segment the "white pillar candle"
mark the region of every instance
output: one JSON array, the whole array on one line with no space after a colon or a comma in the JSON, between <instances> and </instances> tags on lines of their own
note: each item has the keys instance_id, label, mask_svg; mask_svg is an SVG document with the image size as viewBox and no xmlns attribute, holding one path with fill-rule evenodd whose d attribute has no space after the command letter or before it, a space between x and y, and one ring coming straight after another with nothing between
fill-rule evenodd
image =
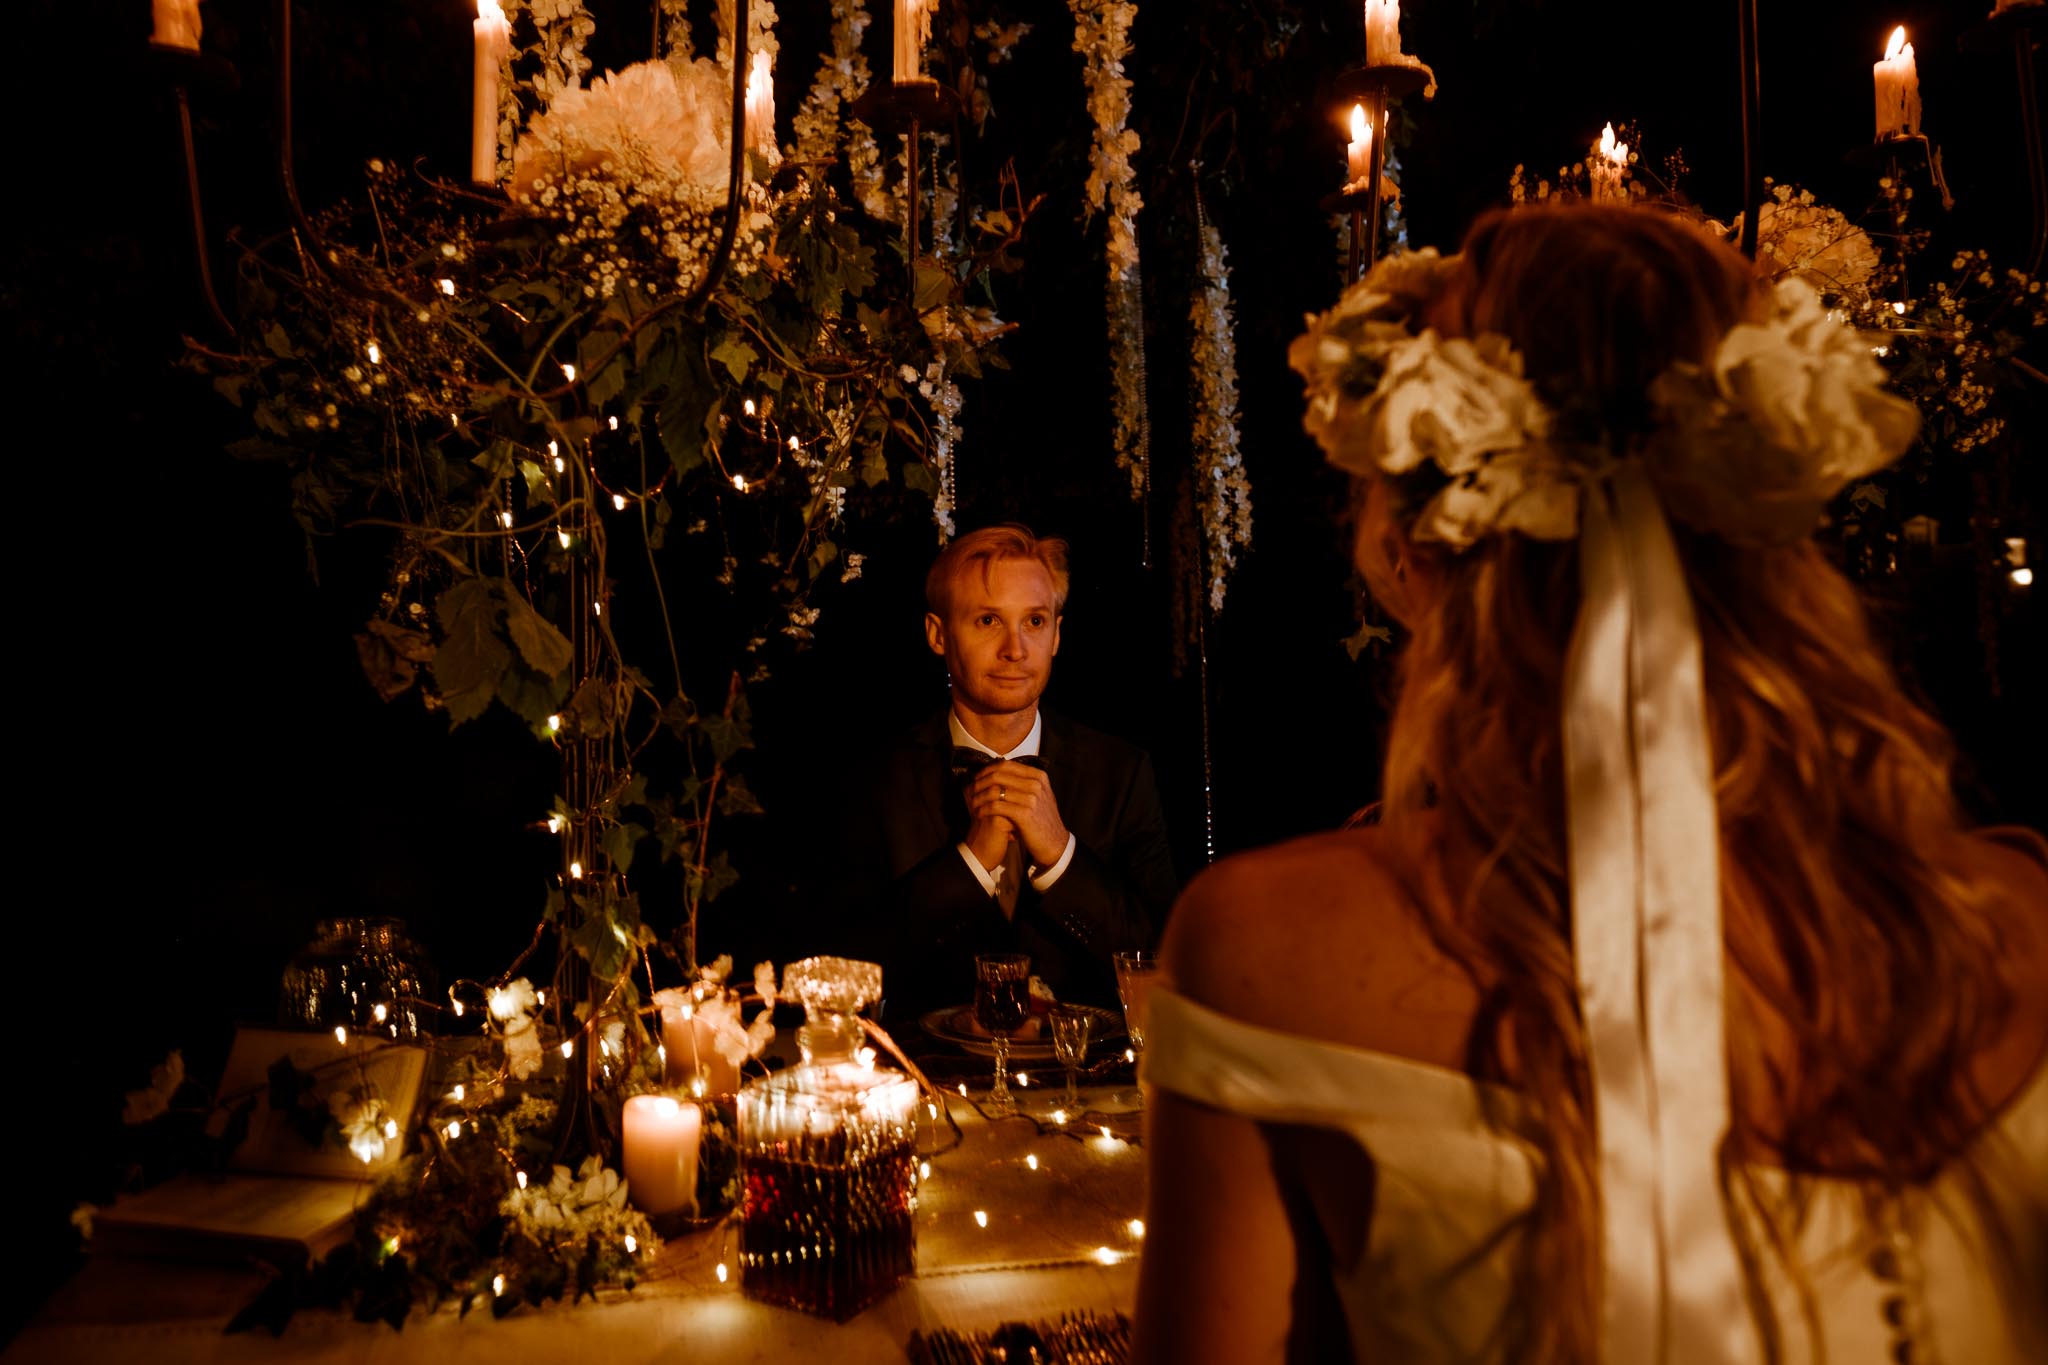
<instances>
[{"instance_id":1,"label":"white pillar candle","mask_svg":"<svg viewBox=\"0 0 2048 1365\"><path fill-rule=\"evenodd\" d=\"M479 184L495 184L497 180L500 65L510 46L510 27L498 0L477 0L478 18L473 21L474 65L473 76L472 181Z\"/></svg>"},{"instance_id":2,"label":"white pillar candle","mask_svg":"<svg viewBox=\"0 0 2048 1365\"><path fill-rule=\"evenodd\" d=\"M1371 66L1397 64L1402 54L1399 31L1400 0L1365 0L1366 65Z\"/></svg>"},{"instance_id":3,"label":"white pillar candle","mask_svg":"<svg viewBox=\"0 0 2048 1365\"><path fill-rule=\"evenodd\" d=\"M688 1089L691 1094L701 1096L735 1093L739 1088L739 1068L719 1054L713 1045L715 1033L713 1025L691 1005L664 1007L662 1014L663 1044L666 1055L666 1077L671 1086Z\"/></svg>"},{"instance_id":4,"label":"white pillar candle","mask_svg":"<svg viewBox=\"0 0 2048 1365\"><path fill-rule=\"evenodd\" d=\"M775 110L771 55L764 51L755 51L751 57L745 109L745 138L749 149L767 156L775 153Z\"/></svg>"},{"instance_id":5,"label":"white pillar candle","mask_svg":"<svg viewBox=\"0 0 2048 1365\"><path fill-rule=\"evenodd\" d=\"M1351 137L1347 147L1347 189L1363 188L1370 174L1372 129L1362 104L1355 104L1350 117Z\"/></svg>"},{"instance_id":6,"label":"white pillar candle","mask_svg":"<svg viewBox=\"0 0 2048 1365\"><path fill-rule=\"evenodd\" d=\"M935 0L894 0L893 53L893 78L896 83L913 83L927 80L923 67L923 53L929 38Z\"/></svg>"},{"instance_id":7,"label":"white pillar candle","mask_svg":"<svg viewBox=\"0 0 2048 1365\"><path fill-rule=\"evenodd\" d=\"M1628 163L1629 149L1627 144L1618 142L1612 124L1608 122L1589 162L1592 196L1596 202L1621 201L1626 197L1622 186L1623 178Z\"/></svg>"},{"instance_id":8,"label":"white pillar candle","mask_svg":"<svg viewBox=\"0 0 2048 1365\"><path fill-rule=\"evenodd\" d=\"M658 1214L681 1210L695 1214L702 1113L696 1105L661 1095L638 1095L627 1098L623 1110L623 1172L632 1204L647 1213Z\"/></svg>"},{"instance_id":9,"label":"white pillar candle","mask_svg":"<svg viewBox=\"0 0 2048 1365\"><path fill-rule=\"evenodd\" d=\"M1873 66L1877 139L1919 132L1921 112L1914 49L1906 39L1906 30L1901 26L1894 29L1887 44L1884 57Z\"/></svg>"},{"instance_id":10,"label":"white pillar candle","mask_svg":"<svg viewBox=\"0 0 2048 1365\"><path fill-rule=\"evenodd\" d=\"M153 0L154 27L150 41L154 44L197 52L200 47L201 23L198 0Z\"/></svg>"}]
</instances>

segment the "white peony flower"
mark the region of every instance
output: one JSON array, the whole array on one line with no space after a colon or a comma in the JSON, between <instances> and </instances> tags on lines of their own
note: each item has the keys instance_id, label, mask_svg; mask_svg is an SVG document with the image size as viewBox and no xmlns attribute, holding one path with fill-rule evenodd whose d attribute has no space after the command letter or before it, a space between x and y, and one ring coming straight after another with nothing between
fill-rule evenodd
<instances>
[{"instance_id":1,"label":"white peony flower","mask_svg":"<svg viewBox=\"0 0 2048 1365\"><path fill-rule=\"evenodd\" d=\"M1660 411L1661 430L1647 456L1667 509L1682 522L1735 539L1791 540L1810 532L1828 501L1850 482L1890 463L1913 442L1920 420L1914 405L1884 390L1885 373L1858 332L1832 319L1809 284L1788 277L1773 287L1766 318L1730 329L1706 368L1679 364L1652 384L1650 397Z\"/></svg>"},{"instance_id":2,"label":"white peony flower","mask_svg":"<svg viewBox=\"0 0 2048 1365\"><path fill-rule=\"evenodd\" d=\"M1423 507L1415 522L1414 539L1465 548L1487 534L1512 531L1543 541L1568 541L1578 534L1582 468L1539 446L1492 455L1442 489Z\"/></svg>"},{"instance_id":3,"label":"white peony flower","mask_svg":"<svg viewBox=\"0 0 2048 1365\"><path fill-rule=\"evenodd\" d=\"M606 174L615 179L672 183L686 198L708 200L725 196L730 162L730 88L725 73L715 62L702 59L689 62L646 61L600 77L587 88L568 86L558 92L547 110L534 116L514 147L512 185L523 192L548 174Z\"/></svg>"},{"instance_id":4,"label":"white peony flower","mask_svg":"<svg viewBox=\"0 0 2048 1365\"><path fill-rule=\"evenodd\" d=\"M515 1080L526 1080L539 1071L544 1060L538 1027L528 1018L516 1027L509 1027L503 1035L508 1069Z\"/></svg>"},{"instance_id":5,"label":"white peony flower","mask_svg":"<svg viewBox=\"0 0 2048 1365\"><path fill-rule=\"evenodd\" d=\"M1428 460L1453 477L1475 470L1485 454L1514 449L1549 434L1549 411L1522 377L1522 360L1501 336L1441 340L1432 329L1388 347L1382 379L1363 411L1369 442L1366 452L1375 467L1389 474L1407 473Z\"/></svg>"}]
</instances>

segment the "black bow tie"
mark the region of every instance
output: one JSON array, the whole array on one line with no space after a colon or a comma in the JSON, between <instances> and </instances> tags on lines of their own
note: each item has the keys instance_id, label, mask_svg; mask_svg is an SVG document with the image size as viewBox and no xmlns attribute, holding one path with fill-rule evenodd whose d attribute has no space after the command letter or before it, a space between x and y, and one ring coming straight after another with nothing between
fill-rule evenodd
<instances>
[{"instance_id":1,"label":"black bow tie","mask_svg":"<svg viewBox=\"0 0 2048 1365\"><path fill-rule=\"evenodd\" d=\"M996 756L979 749L966 746L954 746L951 751L951 770L956 777L964 779L970 778L983 767L993 762L1002 761ZM1037 755L1022 755L1006 760L1045 770L1047 764Z\"/></svg>"}]
</instances>

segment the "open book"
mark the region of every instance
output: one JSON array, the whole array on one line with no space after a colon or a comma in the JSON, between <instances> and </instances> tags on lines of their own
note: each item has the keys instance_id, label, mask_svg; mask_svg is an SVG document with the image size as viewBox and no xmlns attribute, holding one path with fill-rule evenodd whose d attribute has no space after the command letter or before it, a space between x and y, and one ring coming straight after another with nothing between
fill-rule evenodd
<instances>
[{"instance_id":1,"label":"open book","mask_svg":"<svg viewBox=\"0 0 2048 1365\"><path fill-rule=\"evenodd\" d=\"M247 1027L238 1030L222 1078L212 1121L222 1132L247 1124L223 1175L184 1174L119 1200L95 1216L95 1248L137 1254L241 1260L253 1255L286 1264L319 1257L347 1238L353 1213L405 1149L424 1078L426 1054L422 1048L361 1038Z\"/></svg>"}]
</instances>

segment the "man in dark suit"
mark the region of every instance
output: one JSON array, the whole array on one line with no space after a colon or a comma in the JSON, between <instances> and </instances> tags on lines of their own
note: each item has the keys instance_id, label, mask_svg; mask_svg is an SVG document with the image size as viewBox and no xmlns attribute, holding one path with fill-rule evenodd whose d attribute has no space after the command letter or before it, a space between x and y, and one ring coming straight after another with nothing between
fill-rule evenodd
<instances>
[{"instance_id":1,"label":"man in dark suit","mask_svg":"<svg viewBox=\"0 0 2048 1365\"><path fill-rule=\"evenodd\" d=\"M1040 710L1058 644L1068 581L1065 544L1008 524L968 533L943 550L927 578L926 638L949 669L952 704L885 747L847 827L865 848L849 846L842 874L864 865L872 882L859 947L883 963L887 1021L900 1026L931 1005L964 1001L972 991L975 954L1022 951L1060 998L1114 1004L1112 952L1153 947L1177 885L1150 760L1129 744Z\"/></svg>"}]
</instances>

